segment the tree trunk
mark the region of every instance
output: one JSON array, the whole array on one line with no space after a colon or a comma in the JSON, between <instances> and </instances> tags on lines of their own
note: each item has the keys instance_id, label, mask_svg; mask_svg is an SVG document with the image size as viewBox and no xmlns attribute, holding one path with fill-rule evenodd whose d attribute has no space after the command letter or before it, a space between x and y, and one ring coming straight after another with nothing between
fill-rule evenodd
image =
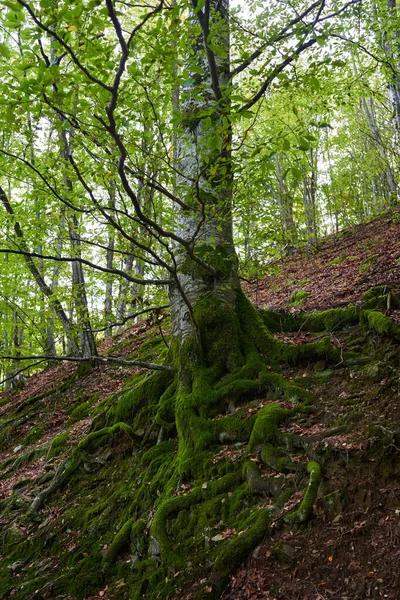
<instances>
[{"instance_id":1,"label":"tree trunk","mask_svg":"<svg viewBox=\"0 0 400 600\"><path fill-rule=\"evenodd\" d=\"M108 272L106 279L105 290L104 313L105 319L108 327L104 333L108 337L112 335L112 325L113 293L113 276ZM110 227L108 235L108 241L106 257L106 265L108 269L113 269L115 239L115 229ZM115 186L112 182L109 194L109 204L111 211L115 212Z\"/></svg>"},{"instance_id":2,"label":"tree trunk","mask_svg":"<svg viewBox=\"0 0 400 600\"><path fill-rule=\"evenodd\" d=\"M81 355L85 358L97 356L97 349L91 326L86 291L86 287L82 263L78 260L72 262L72 287L74 304L76 312L80 342ZM71 213L67 215L68 229L72 256L81 259L81 245L79 229L79 221L75 213ZM71 141L67 135L67 131L63 130L60 136L62 144L61 155L66 164L68 160L71 150ZM64 184L67 191L72 191L72 183L67 174L64 172Z\"/></svg>"},{"instance_id":3,"label":"tree trunk","mask_svg":"<svg viewBox=\"0 0 400 600\"><path fill-rule=\"evenodd\" d=\"M286 183L283 176L282 167L282 156L277 152L275 159L275 168L277 180L277 196L280 218L282 225L283 237L286 247L290 252L295 236L295 224L293 218L292 203Z\"/></svg>"},{"instance_id":4,"label":"tree trunk","mask_svg":"<svg viewBox=\"0 0 400 600\"><path fill-rule=\"evenodd\" d=\"M389 200L389 204L396 203L397 201L397 188L389 161L378 124L377 124L375 112L372 98L367 99L363 97L361 100L362 106L372 137L377 145L379 154L382 160L384 167L384 171L386 194Z\"/></svg>"},{"instance_id":5,"label":"tree trunk","mask_svg":"<svg viewBox=\"0 0 400 600\"><path fill-rule=\"evenodd\" d=\"M197 314L204 303L206 312L223 308L228 312L234 311L236 294L239 287L237 271L237 260L232 239L232 219L231 210L232 178L230 160L231 130L226 124L226 117L229 112L229 97L222 98L218 104L217 90L227 85L229 69L229 38L227 18L228 1L210 0L210 15L203 9L190 16L195 31L192 44L192 60L184 65L190 76L188 86L181 92L180 107L182 115L181 132L177 141L177 162L180 174L177 181L178 190L184 191L185 200L193 210L180 209L177 215L177 233L188 244L185 249L179 248L176 252L176 265L178 276L171 284L170 292L173 333L182 345L187 340L192 340L201 345L201 326ZM214 77L210 73L210 60L207 54L204 40L210 32L216 36L226 58L214 54ZM210 268L201 266L191 258L190 249L194 247L195 251ZM200 118L199 113L208 111L212 114L211 118ZM225 125L221 127L225 116Z\"/></svg>"},{"instance_id":6,"label":"tree trunk","mask_svg":"<svg viewBox=\"0 0 400 600\"><path fill-rule=\"evenodd\" d=\"M307 243L317 245L317 231L316 208L317 173L317 160L314 151L310 148L310 173L305 174L303 177L303 198L305 214L306 225Z\"/></svg>"}]
</instances>

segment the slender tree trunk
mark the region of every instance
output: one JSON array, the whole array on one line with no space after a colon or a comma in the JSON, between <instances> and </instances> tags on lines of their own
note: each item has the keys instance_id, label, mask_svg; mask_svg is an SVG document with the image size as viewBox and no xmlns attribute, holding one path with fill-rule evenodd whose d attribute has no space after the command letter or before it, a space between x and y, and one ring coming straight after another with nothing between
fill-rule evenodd
<instances>
[{"instance_id":1,"label":"slender tree trunk","mask_svg":"<svg viewBox=\"0 0 400 600\"><path fill-rule=\"evenodd\" d=\"M384 173L386 184L387 195L390 204L397 202L397 188L391 167L388 158L379 127L376 120L376 116L372 98L362 98L361 101L362 106L372 137L376 144L384 166Z\"/></svg>"},{"instance_id":2,"label":"slender tree trunk","mask_svg":"<svg viewBox=\"0 0 400 600\"><path fill-rule=\"evenodd\" d=\"M116 312L117 322L122 322L126 315L126 310L128 297L130 294L130 286L129 282L125 279L121 279L120 281L118 297ZM134 258L133 253L125 256L121 264L121 268L126 274L131 275L133 270Z\"/></svg>"},{"instance_id":3,"label":"slender tree trunk","mask_svg":"<svg viewBox=\"0 0 400 600\"><path fill-rule=\"evenodd\" d=\"M70 344L70 349L73 355L78 355L79 351L78 346L76 342L74 329L71 321L65 312L60 301L54 297L53 291L39 271L33 258L26 253L24 257L26 264L31 274L41 291L48 299L50 304L63 325L65 332ZM4 206L7 212L13 220L14 231L19 241L19 247L24 251L29 252L20 224L15 218L15 213L3 188L0 187L0 201Z\"/></svg>"},{"instance_id":4,"label":"slender tree trunk","mask_svg":"<svg viewBox=\"0 0 400 600\"><path fill-rule=\"evenodd\" d=\"M80 342L81 353L84 358L89 358L93 356L97 356L97 350L95 341L92 330L88 306L85 281L82 263L78 260L72 262L72 290L74 303L77 319ZM72 256L81 259L80 225L78 218L73 211L67 217L68 230ZM60 135L63 144L61 155L66 164L68 160L71 150L71 141L68 137L66 129ZM72 183L66 173L64 173L64 184L67 191L72 191Z\"/></svg>"},{"instance_id":5,"label":"slender tree trunk","mask_svg":"<svg viewBox=\"0 0 400 600\"><path fill-rule=\"evenodd\" d=\"M290 248L294 241L295 235L295 224L293 218L292 203L286 183L283 176L282 165L282 157L278 152L275 157L275 168L277 180L277 198L283 234L284 243Z\"/></svg>"},{"instance_id":6,"label":"slender tree trunk","mask_svg":"<svg viewBox=\"0 0 400 600\"><path fill-rule=\"evenodd\" d=\"M303 178L303 199L305 212L307 243L317 245L317 231L316 208L317 175L317 162L316 155L313 149L310 149L310 173L305 174Z\"/></svg>"},{"instance_id":7,"label":"slender tree trunk","mask_svg":"<svg viewBox=\"0 0 400 600\"><path fill-rule=\"evenodd\" d=\"M112 335L112 328L111 324L112 320L113 300L113 280L112 275L108 272L106 279L105 291L104 314L108 327L104 334L108 337ZM106 265L108 269L113 269L115 239L115 232L114 228L109 228L108 239L106 258ZM113 183L109 192L110 197L109 200L109 204L111 211L115 211L115 186Z\"/></svg>"}]
</instances>

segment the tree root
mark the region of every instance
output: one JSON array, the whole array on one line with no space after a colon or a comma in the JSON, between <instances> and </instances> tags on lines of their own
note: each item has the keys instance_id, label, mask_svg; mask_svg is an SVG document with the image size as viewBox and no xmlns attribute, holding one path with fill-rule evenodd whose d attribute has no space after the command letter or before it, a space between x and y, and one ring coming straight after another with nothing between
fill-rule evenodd
<instances>
[{"instance_id":1,"label":"tree root","mask_svg":"<svg viewBox=\"0 0 400 600\"><path fill-rule=\"evenodd\" d=\"M318 463L313 461L308 463L307 470L310 476L307 488L299 507L296 511L289 513L284 517L284 521L288 524L301 524L306 522L312 514L313 507L316 500L321 479L321 469Z\"/></svg>"},{"instance_id":2,"label":"tree root","mask_svg":"<svg viewBox=\"0 0 400 600\"><path fill-rule=\"evenodd\" d=\"M40 492L36 497L31 505L30 514L33 518L43 506L46 500L60 488L80 467L84 462L86 456L89 452L107 444L109 440L115 435L126 434L132 441L137 443L141 440L126 423L116 423L118 424L88 434L84 439L80 441L67 460L59 465L51 485Z\"/></svg>"}]
</instances>

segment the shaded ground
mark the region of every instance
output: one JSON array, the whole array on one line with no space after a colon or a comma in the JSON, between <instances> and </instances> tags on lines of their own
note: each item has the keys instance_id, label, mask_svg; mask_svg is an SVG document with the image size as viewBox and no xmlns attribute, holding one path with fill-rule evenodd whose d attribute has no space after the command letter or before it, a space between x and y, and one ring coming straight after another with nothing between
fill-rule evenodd
<instances>
[{"instance_id":1,"label":"shaded ground","mask_svg":"<svg viewBox=\"0 0 400 600\"><path fill-rule=\"evenodd\" d=\"M367 223L356 226L320 243L318 249L305 248L282 261L277 261L270 266L272 274L245 286L246 291L257 306L266 307L272 310L321 310L346 305L350 303L359 304L364 293L373 286L386 285L395 292L400 292L400 211L396 210ZM297 307L291 306L290 299L297 292L304 292L308 294Z\"/></svg>"},{"instance_id":2,"label":"shaded ground","mask_svg":"<svg viewBox=\"0 0 400 600\"><path fill-rule=\"evenodd\" d=\"M400 355L398 339L354 324L321 332L309 332L303 324L293 331L278 331L275 337L296 346L328 336L338 355L337 361L311 359L301 366L283 368L280 375L315 394L312 411L302 413L282 424L281 431L298 435L308 452L292 449L291 462L302 467L314 454L323 466L323 476L310 523L300 526L283 525L282 515L291 511L304 497L304 479L291 470L279 472L265 466L256 452L249 458L257 464L263 479L284 477L284 486L295 490L268 529L262 542L254 548L249 559L232 576L220 600L357 600L400 597ZM1 544L12 554L0 556L0 598L86 600L138 600L129 586L138 564L159 564L159 556L142 547L140 539L121 546L111 570L104 570L102 561L124 522L134 514L133 492L142 483L131 475L138 472L150 501L143 536L148 535L158 497L157 470L147 472L138 460L139 453L124 435L93 452L71 484L62 487L44 507L36 523L25 519L22 507L28 507L37 493L52 480L58 467L88 432L93 419L101 418L103 408L112 409L123 390L140 380L141 370L113 365L100 365L84 377L73 380L73 365L58 365L30 378L24 391L0 397L0 511ZM299 253L278 264L280 272L246 287L256 305L294 314L319 308L323 310L352 303L360 307L363 293L377 284L387 286L388 303L382 311L396 323L400 311L392 307L390 298L399 292L400 242L399 212L395 211L325 242L317 253ZM207 531L199 538L188 540L187 566L157 574L165 586L157 599L194 600L201 589L204 599L211 593L208 547L211 553L239 533L231 520L212 516L218 505L211 507ZM167 350L158 328L150 320L133 326L112 340L105 341L99 353L157 361ZM245 442L220 441L211 458L219 477L240 465L246 450ZM271 403L291 407L283 397L257 393L241 400L232 410L245 424ZM244 497L253 511L267 507L273 500L263 491ZM155 448L158 431L154 426L145 435L144 449ZM173 496L188 496L193 482L181 482ZM12 549L20 544L34 547L27 556L14 554ZM163 334L168 338L168 321L162 321ZM182 528L191 515L189 511L181 519ZM212 418L214 423L227 417L225 413ZM308 292L299 299L293 300L295 292ZM33 550L39 539L41 545L39 555ZM179 518L170 525L179 531ZM139 432L140 423L131 426Z\"/></svg>"}]
</instances>

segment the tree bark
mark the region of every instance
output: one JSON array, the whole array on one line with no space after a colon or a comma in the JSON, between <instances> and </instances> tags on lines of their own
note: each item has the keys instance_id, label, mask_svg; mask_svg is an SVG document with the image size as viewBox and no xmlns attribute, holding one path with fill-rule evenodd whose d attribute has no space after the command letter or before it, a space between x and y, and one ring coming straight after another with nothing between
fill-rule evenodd
<instances>
[{"instance_id":1,"label":"tree bark","mask_svg":"<svg viewBox=\"0 0 400 600\"><path fill-rule=\"evenodd\" d=\"M197 322L196 313L200 311L203 303L207 311L223 307L227 311L234 311L236 294L239 287L236 256L233 244L231 203L232 189L232 177L230 159L231 133L228 120L229 112L229 95L226 90L228 81L229 63L228 1L211 0L203 10L193 11L190 17L195 32L189 54L193 58L184 65L190 75L188 83L180 95L180 108L182 115L181 130L177 142L177 163L180 174L177 179L177 188L185 196L185 201L193 210L179 210L177 216L177 232L211 268L202 268L192 260L185 248L177 247L175 257L178 278L170 283L170 296L173 334L181 344L188 340L195 340L201 347L201 323ZM210 57L206 40L212 35L222 51ZM209 118L203 118L202 114L212 114Z\"/></svg>"}]
</instances>

